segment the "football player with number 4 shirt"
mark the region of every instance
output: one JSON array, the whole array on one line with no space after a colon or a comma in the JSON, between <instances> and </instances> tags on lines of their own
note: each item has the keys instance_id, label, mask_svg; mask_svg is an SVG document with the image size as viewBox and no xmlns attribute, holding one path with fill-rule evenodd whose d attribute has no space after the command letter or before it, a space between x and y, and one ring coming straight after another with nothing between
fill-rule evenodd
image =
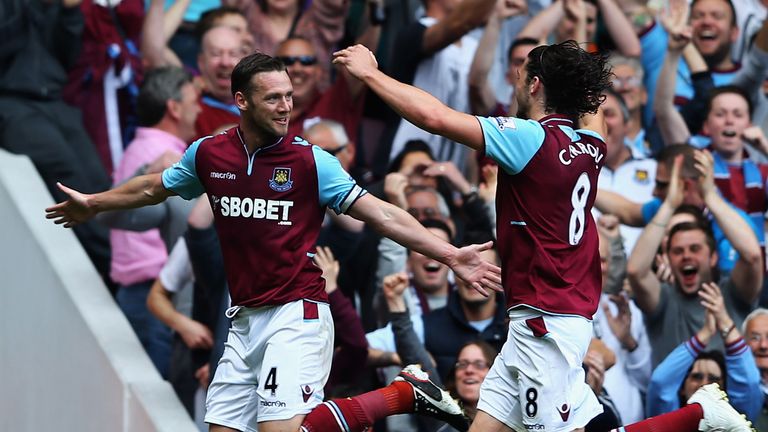
<instances>
[{"instance_id":1,"label":"football player with number 4 shirt","mask_svg":"<svg viewBox=\"0 0 768 432\"><path fill-rule=\"evenodd\" d=\"M407 366L390 386L355 397L323 402L323 388L329 375L333 350L333 325L321 271L312 261L326 206L364 221L381 234L451 267L457 275L483 294L488 289L501 290L500 268L484 260L479 253L492 247L492 243L456 248L428 231L405 211L372 196L354 182L332 155L298 137L285 140L291 111L293 87L282 61L258 52L242 59L232 72L232 93L241 113L240 125L216 136L204 137L190 145L179 163L159 174L136 177L114 189L88 196L59 184L70 199L46 209L48 218L68 228L93 217L97 212L156 204L177 193L188 200L206 191L214 213L233 305L226 314L233 319L224 352L208 391L206 419L212 431L363 431L385 415L419 412L445 421L463 431L468 427L459 406L415 365Z\"/></svg>"},{"instance_id":2,"label":"football player with number 4 shirt","mask_svg":"<svg viewBox=\"0 0 768 432\"><path fill-rule=\"evenodd\" d=\"M498 247L502 262L502 279L510 319L508 340L482 384L477 414L469 431L568 431L582 428L603 409L586 383L582 364L593 333L591 320L598 307L601 289L601 277L597 230L591 212L597 190L597 179L606 154L605 127L600 107L604 91L611 86L612 74L602 55L585 52L573 40L558 44L534 48L518 72L515 89L519 117L482 118L454 111L424 91L389 78L377 69L376 59L370 51L359 45L336 52L334 62L347 68L407 120L428 131L439 134L484 153L500 166L496 199ZM682 410L660 420L677 427L669 430L699 430L699 423L720 427L719 421L741 425L742 419L725 401L719 389L711 388L692 398L692 408ZM625 427L627 432L647 430L658 422L654 419Z\"/></svg>"}]
</instances>

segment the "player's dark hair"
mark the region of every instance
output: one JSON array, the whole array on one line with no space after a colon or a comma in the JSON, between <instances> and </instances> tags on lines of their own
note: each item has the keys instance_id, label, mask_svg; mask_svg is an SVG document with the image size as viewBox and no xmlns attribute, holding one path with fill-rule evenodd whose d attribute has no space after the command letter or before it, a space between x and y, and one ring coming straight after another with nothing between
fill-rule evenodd
<instances>
[{"instance_id":1,"label":"player's dark hair","mask_svg":"<svg viewBox=\"0 0 768 432\"><path fill-rule=\"evenodd\" d=\"M669 233L667 244L667 254L671 249L672 241L675 235L681 232L698 231L702 231L705 235L707 244L710 250L710 253L717 253L717 248L712 231L709 225L705 225L695 222L683 222L673 226Z\"/></svg>"},{"instance_id":2,"label":"player's dark hair","mask_svg":"<svg viewBox=\"0 0 768 432\"><path fill-rule=\"evenodd\" d=\"M407 141L402 149L391 162L387 172L391 173L399 171L406 156L411 153L419 152L423 152L427 154L431 160L435 160L431 147L423 140L416 139Z\"/></svg>"},{"instance_id":3,"label":"player's dark hair","mask_svg":"<svg viewBox=\"0 0 768 432\"><path fill-rule=\"evenodd\" d=\"M231 77L231 89L233 97L238 92L242 93L246 96L250 96L252 89L251 79L255 74L270 72L279 72L286 71L286 67L281 60L259 52L256 52L241 59L239 63L234 67Z\"/></svg>"},{"instance_id":4,"label":"player's dark hair","mask_svg":"<svg viewBox=\"0 0 768 432\"><path fill-rule=\"evenodd\" d=\"M507 59L512 59L512 54L515 49L520 46L527 45L531 45L536 46L540 45L540 41L538 39L530 37L520 37L522 38L517 38L513 41L508 50L507 55Z\"/></svg>"},{"instance_id":5,"label":"player's dark hair","mask_svg":"<svg viewBox=\"0 0 768 432\"><path fill-rule=\"evenodd\" d=\"M245 16L241 10L232 6L221 6L221 7L209 10L202 14L195 27L195 34L200 42L202 40L203 36L211 29L218 26L218 21L222 18L228 15L239 15L245 18Z\"/></svg>"},{"instance_id":6,"label":"player's dark hair","mask_svg":"<svg viewBox=\"0 0 768 432\"><path fill-rule=\"evenodd\" d=\"M537 76L545 88L545 112L550 113L558 113L576 119L587 113L596 113L599 107L605 98L603 93L611 87L613 74L607 62L607 56L603 53L590 53L580 48L577 42L570 40L558 44L538 46L528 54L527 75L527 85Z\"/></svg>"},{"instance_id":7,"label":"player's dark hair","mask_svg":"<svg viewBox=\"0 0 768 432\"><path fill-rule=\"evenodd\" d=\"M721 0L727 4L731 13L731 26L736 28L737 24L736 13L735 8L731 0ZM692 0L690 4L690 10L692 10L694 6L699 0Z\"/></svg>"},{"instance_id":8,"label":"player's dark hair","mask_svg":"<svg viewBox=\"0 0 768 432\"><path fill-rule=\"evenodd\" d=\"M150 127L155 125L160 122L165 115L166 111L167 101L172 100L180 101L182 97L181 90L184 84L192 82L192 74L179 67L170 66L152 69L146 72L137 99L137 118L139 126Z\"/></svg>"},{"instance_id":9,"label":"player's dark hair","mask_svg":"<svg viewBox=\"0 0 768 432\"><path fill-rule=\"evenodd\" d=\"M678 391L678 395L680 402L680 406L683 406L687 404L687 400L684 396L684 390L685 382L691 374L696 362L703 360L712 360L717 364L721 372L721 379L722 383L720 385L721 390L727 391L727 377L728 377L725 358L722 352L717 350L713 350L709 351L700 352L699 354L691 365L686 373L685 378L680 385Z\"/></svg>"},{"instance_id":10,"label":"player's dark hair","mask_svg":"<svg viewBox=\"0 0 768 432\"><path fill-rule=\"evenodd\" d=\"M748 107L748 111L751 119L754 108L752 99L750 98L750 94L741 87L736 85L726 85L712 88L708 95L706 111L707 116L711 112L714 99L719 96L725 94L735 94L742 97L746 102Z\"/></svg>"}]
</instances>

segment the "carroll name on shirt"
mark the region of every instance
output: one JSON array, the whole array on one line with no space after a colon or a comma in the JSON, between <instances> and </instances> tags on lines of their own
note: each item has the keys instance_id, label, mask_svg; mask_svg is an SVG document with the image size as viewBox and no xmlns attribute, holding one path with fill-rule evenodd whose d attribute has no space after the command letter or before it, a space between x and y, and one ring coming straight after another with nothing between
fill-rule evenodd
<instances>
[{"instance_id":1,"label":"carroll name on shirt","mask_svg":"<svg viewBox=\"0 0 768 432\"><path fill-rule=\"evenodd\" d=\"M573 159L581 155L587 155L593 157L595 160L595 164L599 164L604 156L597 147L591 144L585 144L580 142L576 142L569 145L567 149L562 149L559 153L559 158L561 163L566 166L571 164Z\"/></svg>"}]
</instances>

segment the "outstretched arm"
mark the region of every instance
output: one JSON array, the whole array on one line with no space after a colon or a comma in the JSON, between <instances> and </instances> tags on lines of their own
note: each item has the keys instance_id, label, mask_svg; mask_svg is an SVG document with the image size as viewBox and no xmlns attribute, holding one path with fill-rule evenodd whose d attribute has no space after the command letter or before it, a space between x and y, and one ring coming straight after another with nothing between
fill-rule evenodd
<instances>
[{"instance_id":1,"label":"outstretched arm","mask_svg":"<svg viewBox=\"0 0 768 432\"><path fill-rule=\"evenodd\" d=\"M376 93L401 116L420 128L432 133L441 135L447 138L465 145L476 150L484 150L484 141L482 129L477 119L470 115L453 110L428 93L417 88L397 81L378 70L375 56L366 48L360 45L356 45L334 53L333 63L343 65L350 74L359 79Z\"/></svg>"},{"instance_id":2,"label":"outstretched arm","mask_svg":"<svg viewBox=\"0 0 768 432\"><path fill-rule=\"evenodd\" d=\"M406 211L375 197L370 194L366 194L358 199L352 207L348 210L348 214L365 222L382 235L390 238L410 249L432 258L451 267L456 274L484 295L488 294L487 289L501 291L501 279L499 267L486 261L480 256L480 252L492 248L492 241L481 245L473 245L458 249L449 243L444 241L430 232Z\"/></svg>"},{"instance_id":3,"label":"outstretched arm","mask_svg":"<svg viewBox=\"0 0 768 432\"><path fill-rule=\"evenodd\" d=\"M695 154L697 170L700 172L699 185L706 205L712 214L728 240L740 255L731 273L731 277L736 292L743 301L750 304L758 298L763 280L763 259L761 249L756 236L749 223L744 219L720 196L714 183L713 156L708 152L699 150Z\"/></svg>"},{"instance_id":4,"label":"outstretched arm","mask_svg":"<svg viewBox=\"0 0 768 432\"><path fill-rule=\"evenodd\" d=\"M674 98L676 83L676 77L679 61L684 49L690 45L691 29L688 23L688 6L686 0L677 0L670 3L670 8L667 14L662 17L661 22L668 34L668 48L661 71L657 81L653 105L654 110L664 143L668 145L683 143L687 142L691 134L681 114L674 106Z\"/></svg>"},{"instance_id":5,"label":"outstretched arm","mask_svg":"<svg viewBox=\"0 0 768 432\"><path fill-rule=\"evenodd\" d=\"M664 202L654 217L644 229L637 240L627 263L627 274L634 293L637 305L646 315L654 312L659 304L661 292L661 283L651 268L658 248L661 243L672 215L682 202L684 182L680 177L680 171L683 160L679 155L674 162L668 194Z\"/></svg>"},{"instance_id":6,"label":"outstretched arm","mask_svg":"<svg viewBox=\"0 0 768 432\"><path fill-rule=\"evenodd\" d=\"M598 189L598 191L594 205L602 213L614 215L619 219L620 223L629 226L640 227L644 226L642 210L642 204L636 203L629 200L615 192L609 191L605 189Z\"/></svg>"},{"instance_id":7,"label":"outstretched arm","mask_svg":"<svg viewBox=\"0 0 768 432\"><path fill-rule=\"evenodd\" d=\"M513 16L526 13L527 5L524 0L498 0L494 11L486 23L483 34L476 49L470 69L468 78L470 107L472 113L479 115L489 115L493 110L497 102L496 96L488 80L488 76L492 67L499 37L500 29L504 21Z\"/></svg>"},{"instance_id":8,"label":"outstretched arm","mask_svg":"<svg viewBox=\"0 0 768 432\"><path fill-rule=\"evenodd\" d=\"M162 182L161 174L157 173L136 177L113 189L94 194L84 194L57 183L58 188L70 197L69 199L46 209L46 219L53 219L55 224L63 224L67 229L88 220L100 212L110 210L119 210L135 208L159 203L176 193L165 188Z\"/></svg>"}]
</instances>

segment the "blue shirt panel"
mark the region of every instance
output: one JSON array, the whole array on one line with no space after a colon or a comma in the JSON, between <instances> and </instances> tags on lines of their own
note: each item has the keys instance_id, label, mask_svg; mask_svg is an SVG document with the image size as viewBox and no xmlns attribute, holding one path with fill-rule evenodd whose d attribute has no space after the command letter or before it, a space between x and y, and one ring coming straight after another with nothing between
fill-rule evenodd
<instances>
[{"instance_id":1,"label":"blue shirt panel","mask_svg":"<svg viewBox=\"0 0 768 432\"><path fill-rule=\"evenodd\" d=\"M525 120L513 117L477 117L483 131L486 155L497 162L505 171L511 174L517 174L523 170L543 144L545 137L544 129L540 123L532 120Z\"/></svg>"},{"instance_id":2,"label":"blue shirt panel","mask_svg":"<svg viewBox=\"0 0 768 432\"><path fill-rule=\"evenodd\" d=\"M356 195L354 199L367 193L358 186L355 181L341 166L337 158L317 146L313 146L312 149L314 157L318 179L318 184L319 202L321 206L327 206L335 212L339 214L345 211L348 205L343 205L351 193Z\"/></svg>"},{"instance_id":3,"label":"blue shirt panel","mask_svg":"<svg viewBox=\"0 0 768 432\"><path fill-rule=\"evenodd\" d=\"M210 136L199 139L189 146L183 155L180 161L163 171L162 176L162 181L165 188L174 192L183 198L189 200L194 198L200 195L204 192L204 188L197 175L195 160L197 151L201 142L210 137Z\"/></svg>"}]
</instances>

